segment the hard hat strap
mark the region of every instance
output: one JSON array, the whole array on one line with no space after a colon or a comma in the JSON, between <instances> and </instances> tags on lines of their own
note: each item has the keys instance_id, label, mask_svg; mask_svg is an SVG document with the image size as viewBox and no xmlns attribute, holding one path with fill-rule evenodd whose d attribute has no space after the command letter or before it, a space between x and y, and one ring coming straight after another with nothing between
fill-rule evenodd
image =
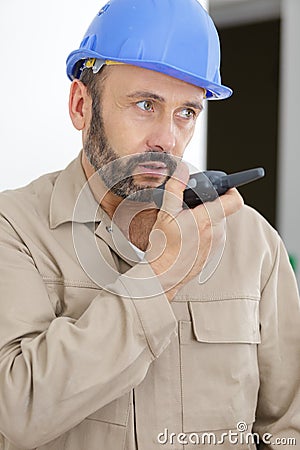
<instances>
[{"instance_id":1,"label":"hard hat strap","mask_svg":"<svg viewBox=\"0 0 300 450\"><path fill-rule=\"evenodd\" d=\"M84 61L84 62L79 70L82 72L83 70L88 69L92 69L93 73L95 74L99 72L104 65L119 65L124 64L123 62L108 60L99 59L95 58L89 58Z\"/></svg>"},{"instance_id":2,"label":"hard hat strap","mask_svg":"<svg viewBox=\"0 0 300 450\"><path fill-rule=\"evenodd\" d=\"M107 65L120 65L125 64L125 63L118 61L106 60L105 63Z\"/></svg>"}]
</instances>

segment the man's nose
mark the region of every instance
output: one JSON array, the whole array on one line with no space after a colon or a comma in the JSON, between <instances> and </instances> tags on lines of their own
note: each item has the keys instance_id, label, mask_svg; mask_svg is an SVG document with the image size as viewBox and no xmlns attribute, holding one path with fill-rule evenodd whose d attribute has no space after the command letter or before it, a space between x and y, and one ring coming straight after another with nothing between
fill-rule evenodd
<instances>
[{"instance_id":1,"label":"man's nose","mask_svg":"<svg viewBox=\"0 0 300 450\"><path fill-rule=\"evenodd\" d=\"M150 134L147 141L148 148L158 151L162 151L168 153L172 153L176 145L175 127L173 121L170 119L161 119L155 124L151 128Z\"/></svg>"}]
</instances>

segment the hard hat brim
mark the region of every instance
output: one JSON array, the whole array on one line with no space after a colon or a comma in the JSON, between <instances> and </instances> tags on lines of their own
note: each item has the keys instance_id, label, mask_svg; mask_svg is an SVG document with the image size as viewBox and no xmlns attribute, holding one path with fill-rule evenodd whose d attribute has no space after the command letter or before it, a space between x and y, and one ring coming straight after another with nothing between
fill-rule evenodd
<instances>
[{"instance_id":1,"label":"hard hat brim","mask_svg":"<svg viewBox=\"0 0 300 450\"><path fill-rule=\"evenodd\" d=\"M70 80L72 80L77 77L74 73L74 69L79 60L85 60L88 58L93 58L105 60L109 60L132 65L162 73L202 88L206 89L206 98L212 100L218 100L225 99L231 96L233 92L229 87L216 83L186 71L181 70L174 66L157 61L153 61L130 59L113 58L108 55L101 55L97 52L90 50L84 50L79 49L72 52L67 59L67 74Z\"/></svg>"}]
</instances>

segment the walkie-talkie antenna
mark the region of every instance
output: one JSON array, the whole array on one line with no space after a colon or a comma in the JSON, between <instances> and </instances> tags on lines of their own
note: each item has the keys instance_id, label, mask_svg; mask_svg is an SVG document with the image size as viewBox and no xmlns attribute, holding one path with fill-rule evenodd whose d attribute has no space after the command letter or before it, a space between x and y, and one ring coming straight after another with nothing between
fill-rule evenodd
<instances>
[{"instance_id":1,"label":"walkie-talkie antenna","mask_svg":"<svg viewBox=\"0 0 300 450\"><path fill-rule=\"evenodd\" d=\"M220 181L220 185L221 187L229 189L235 187L241 186L249 182L249 181L253 181L262 177L266 174L263 168L253 168L255 169L251 169L240 172L227 175L221 177Z\"/></svg>"}]
</instances>

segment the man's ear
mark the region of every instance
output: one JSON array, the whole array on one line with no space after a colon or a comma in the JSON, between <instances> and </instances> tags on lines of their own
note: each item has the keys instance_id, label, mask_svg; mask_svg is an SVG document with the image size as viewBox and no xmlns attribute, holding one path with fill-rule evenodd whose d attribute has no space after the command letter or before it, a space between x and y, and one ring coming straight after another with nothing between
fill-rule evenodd
<instances>
[{"instance_id":1,"label":"man's ear","mask_svg":"<svg viewBox=\"0 0 300 450\"><path fill-rule=\"evenodd\" d=\"M82 130L89 124L91 116L91 112L92 100L89 94L88 94L86 86L79 80L75 79L72 83L70 88L69 103L69 111L70 117L74 126L78 130Z\"/></svg>"}]
</instances>

